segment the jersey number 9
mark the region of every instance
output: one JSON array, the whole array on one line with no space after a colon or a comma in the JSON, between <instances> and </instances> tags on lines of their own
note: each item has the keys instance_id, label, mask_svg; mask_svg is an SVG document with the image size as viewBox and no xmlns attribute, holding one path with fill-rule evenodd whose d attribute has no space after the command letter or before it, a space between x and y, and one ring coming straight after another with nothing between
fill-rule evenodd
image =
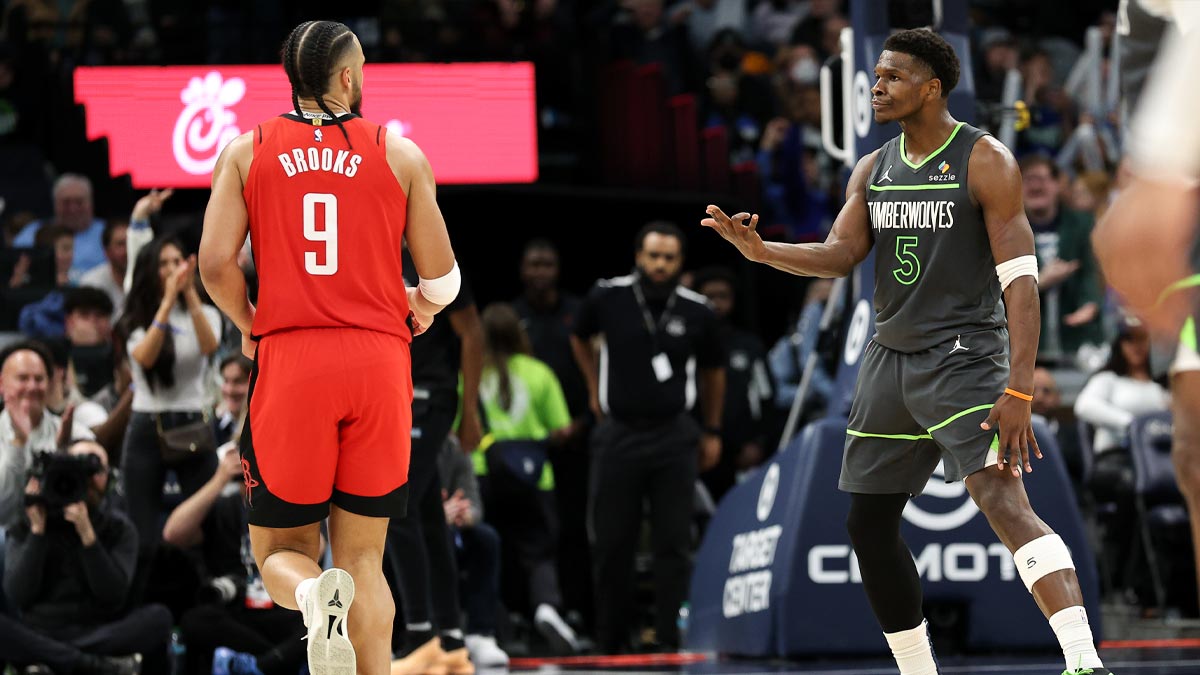
<instances>
[{"instance_id":1,"label":"jersey number 9","mask_svg":"<svg viewBox=\"0 0 1200 675\"><path fill-rule=\"evenodd\" d=\"M317 276L332 276L338 271L337 199L335 195L326 193L306 193L303 198L304 235L307 240L325 243L324 263L320 262L318 253L309 250L304 253L305 269L308 273ZM317 229L317 204L324 205L324 225L322 229Z\"/></svg>"}]
</instances>

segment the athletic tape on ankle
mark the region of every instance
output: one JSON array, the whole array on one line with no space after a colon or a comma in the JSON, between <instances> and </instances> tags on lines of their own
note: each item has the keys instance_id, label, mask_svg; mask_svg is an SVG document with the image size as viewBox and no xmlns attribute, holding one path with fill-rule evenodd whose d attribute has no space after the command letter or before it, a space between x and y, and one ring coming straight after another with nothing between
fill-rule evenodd
<instances>
[{"instance_id":1,"label":"athletic tape on ankle","mask_svg":"<svg viewBox=\"0 0 1200 675\"><path fill-rule=\"evenodd\" d=\"M1058 534L1048 534L1033 540L1018 549L1013 556L1018 571L1027 589L1032 593L1033 585L1044 577L1058 571L1075 568L1070 551Z\"/></svg>"}]
</instances>

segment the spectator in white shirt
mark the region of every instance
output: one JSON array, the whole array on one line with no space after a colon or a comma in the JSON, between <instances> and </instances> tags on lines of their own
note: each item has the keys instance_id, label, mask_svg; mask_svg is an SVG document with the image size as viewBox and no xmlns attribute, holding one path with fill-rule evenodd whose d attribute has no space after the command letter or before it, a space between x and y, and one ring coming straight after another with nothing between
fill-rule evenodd
<instances>
[{"instance_id":1,"label":"spectator in white shirt","mask_svg":"<svg viewBox=\"0 0 1200 675\"><path fill-rule=\"evenodd\" d=\"M146 245L137 255L125 311L117 325L118 335L126 341L134 382L131 419L125 435L121 461L124 487L130 515L138 531L140 544L146 549L155 545L161 537L160 518L163 507L162 487L167 469L162 456L160 432L208 419L210 408L208 384L211 380L211 357L217 350L222 317L216 308L201 302L196 278L194 256L185 258L182 244L173 238L159 238ZM214 452L201 452L174 465L184 500L210 480L218 461Z\"/></svg>"},{"instance_id":2,"label":"spectator in white shirt","mask_svg":"<svg viewBox=\"0 0 1200 675\"><path fill-rule=\"evenodd\" d=\"M1094 452L1099 455L1123 448L1127 449L1129 424L1139 415L1167 410L1170 402L1169 391L1151 376L1149 364L1150 343L1147 331L1136 319L1127 319L1121 327L1118 337L1113 341L1108 364L1090 378L1077 398L1074 409L1077 417L1096 428L1093 443Z\"/></svg>"},{"instance_id":3,"label":"spectator in white shirt","mask_svg":"<svg viewBox=\"0 0 1200 675\"><path fill-rule=\"evenodd\" d=\"M1113 342L1108 364L1090 378L1076 400L1075 409L1076 416L1094 428L1093 447L1096 454L1092 472L1086 487L1095 502L1114 505L1104 518L1100 533L1102 569L1116 570L1127 569L1130 542L1136 527L1136 511L1134 503L1134 468L1129 448L1128 429L1134 418L1143 414L1167 410L1170 404L1168 390L1152 378L1149 368L1149 337L1145 328L1135 319L1127 319L1122 325L1118 336Z\"/></svg>"}]
</instances>

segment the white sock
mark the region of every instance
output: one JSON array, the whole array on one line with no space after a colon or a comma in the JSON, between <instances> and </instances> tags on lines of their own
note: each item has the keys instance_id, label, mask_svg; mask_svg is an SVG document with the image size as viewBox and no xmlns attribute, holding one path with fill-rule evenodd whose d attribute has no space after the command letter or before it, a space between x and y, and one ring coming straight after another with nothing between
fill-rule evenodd
<instances>
[{"instance_id":1,"label":"white sock","mask_svg":"<svg viewBox=\"0 0 1200 675\"><path fill-rule=\"evenodd\" d=\"M922 621L918 627L904 631L884 634L902 675L938 675L937 666L933 656L932 647L928 634L926 621Z\"/></svg>"},{"instance_id":2,"label":"white sock","mask_svg":"<svg viewBox=\"0 0 1200 675\"><path fill-rule=\"evenodd\" d=\"M1081 606L1072 606L1057 612L1049 618L1049 622L1057 637L1063 650L1067 671L1073 671L1085 668L1098 668L1103 666L1097 652L1085 609Z\"/></svg>"},{"instance_id":3,"label":"white sock","mask_svg":"<svg viewBox=\"0 0 1200 675\"><path fill-rule=\"evenodd\" d=\"M298 607L302 614L304 624L308 626L308 618L306 608L306 598L310 589L315 582L317 578L311 578L301 581L297 586L295 592L295 597Z\"/></svg>"}]
</instances>

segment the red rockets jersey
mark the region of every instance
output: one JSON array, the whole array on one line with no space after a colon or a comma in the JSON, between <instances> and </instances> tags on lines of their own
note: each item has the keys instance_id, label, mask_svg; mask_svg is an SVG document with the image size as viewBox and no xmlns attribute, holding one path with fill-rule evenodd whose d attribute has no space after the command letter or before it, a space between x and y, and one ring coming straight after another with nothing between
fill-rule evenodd
<instances>
[{"instance_id":1,"label":"red rockets jersey","mask_svg":"<svg viewBox=\"0 0 1200 675\"><path fill-rule=\"evenodd\" d=\"M243 193L248 210L250 233L259 285L257 310L252 333L259 337L290 329L348 327L367 329L412 339L406 321L409 311L401 266L402 239L406 224L407 197L386 160L386 130L355 115L341 116L350 143L331 119L306 119L290 113L263 122L253 130L253 158Z\"/></svg>"}]
</instances>

